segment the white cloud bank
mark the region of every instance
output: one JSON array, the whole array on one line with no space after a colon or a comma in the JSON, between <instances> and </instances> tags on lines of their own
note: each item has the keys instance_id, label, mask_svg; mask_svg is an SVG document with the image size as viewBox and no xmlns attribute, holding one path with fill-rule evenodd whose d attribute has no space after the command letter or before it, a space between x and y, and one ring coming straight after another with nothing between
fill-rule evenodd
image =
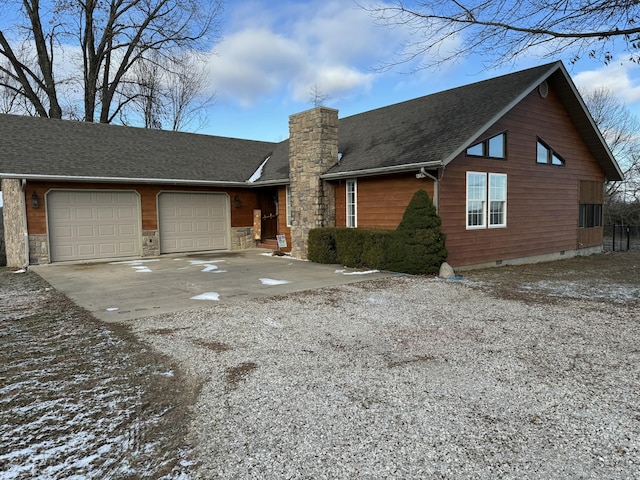
<instances>
[{"instance_id":1,"label":"white cloud bank","mask_svg":"<svg viewBox=\"0 0 640 480\"><path fill-rule=\"evenodd\" d=\"M226 26L227 33L215 49L208 62L214 89L219 99L231 100L245 107L254 106L262 97L285 91L291 101L310 102L310 90L315 86L332 100L337 100L354 92L362 93L370 90L377 75L372 70L380 60L393 54L402 40L402 33L378 27L368 13L353 2L312 0L307 2L279 2L275 5L267 2L246 2L233 8Z\"/></svg>"},{"instance_id":2,"label":"white cloud bank","mask_svg":"<svg viewBox=\"0 0 640 480\"><path fill-rule=\"evenodd\" d=\"M640 102L640 81L634 79L640 78L640 66L634 63L627 62L612 63L593 70L589 70L583 71L574 75L573 79L579 90L583 93L591 92L599 88L605 88L613 93L628 105Z\"/></svg>"}]
</instances>

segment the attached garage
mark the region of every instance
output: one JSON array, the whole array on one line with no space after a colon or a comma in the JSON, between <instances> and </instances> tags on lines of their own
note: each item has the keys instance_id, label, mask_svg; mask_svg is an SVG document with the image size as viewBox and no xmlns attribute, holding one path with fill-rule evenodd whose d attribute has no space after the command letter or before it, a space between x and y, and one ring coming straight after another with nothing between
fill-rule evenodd
<instances>
[{"instance_id":1,"label":"attached garage","mask_svg":"<svg viewBox=\"0 0 640 480\"><path fill-rule=\"evenodd\" d=\"M138 194L134 191L92 190L53 190L46 194L50 255L51 261L64 261L137 256L141 254L140 210Z\"/></svg>"},{"instance_id":2,"label":"attached garage","mask_svg":"<svg viewBox=\"0 0 640 480\"><path fill-rule=\"evenodd\" d=\"M171 253L205 251L229 248L230 240L229 198L227 194L215 193L163 192L158 195L158 208L160 247L160 253Z\"/></svg>"}]
</instances>

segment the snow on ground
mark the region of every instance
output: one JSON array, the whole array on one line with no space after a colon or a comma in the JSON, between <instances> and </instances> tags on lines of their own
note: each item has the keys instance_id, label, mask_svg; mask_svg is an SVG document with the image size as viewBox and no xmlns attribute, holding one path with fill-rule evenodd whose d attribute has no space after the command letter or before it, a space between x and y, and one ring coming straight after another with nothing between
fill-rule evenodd
<instances>
[{"instance_id":1,"label":"snow on ground","mask_svg":"<svg viewBox=\"0 0 640 480\"><path fill-rule=\"evenodd\" d=\"M268 278L259 278L259 281L264 285L273 286L278 285L289 284L290 282L286 280L280 280Z\"/></svg>"},{"instance_id":2,"label":"snow on ground","mask_svg":"<svg viewBox=\"0 0 640 480\"><path fill-rule=\"evenodd\" d=\"M218 301L220 297L219 293L215 292L204 292L204 293L191 297L190 298L194 300L203 300Z\"/></svg>"},{"instance_id":3,"label":"snow on ground","mask_svg":"<svg viewBox=\"0 0 640 480\"><path fill-rule=\"evenodd\" d=\"M169 402L154 402L148 397L153 387L169 391L181 385L169 363L158 362L159 358L145 346L92 319L43 282L33 273L18 277L12 275L11 288L7 287L8 272L0 272L0 446L0 476L1 480L28 479L144 478L188 479L187 448L181 445L165 451L164 446L170 439L158 427L176 407Z\"/></svg>"}]
</instances>

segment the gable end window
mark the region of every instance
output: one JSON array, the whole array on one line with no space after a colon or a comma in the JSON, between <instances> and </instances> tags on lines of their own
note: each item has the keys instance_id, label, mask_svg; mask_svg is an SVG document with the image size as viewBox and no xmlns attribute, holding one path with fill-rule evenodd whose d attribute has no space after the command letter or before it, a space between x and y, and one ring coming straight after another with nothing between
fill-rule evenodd
<instances>
[{"instance_id":1,"label":"gable end window","mask_svg":"<svg viewBox=\"0 0 640 480\"><path fill-rule=\"evenodd\" d=\"M563 158L556 152L552 148L545 144L542 140L538 138L537 145L537 151L536 162L539 164L546 164L560 166L564 166L565 162Z\"/></svg>"},{"instance_id":2,"label":"gable end window","mask_svg":"<svg viewBox=\"0 0 640 480\"><path fill-rule=\"evenodd\" d=\"M469 156L474 156L487 158L502 159L506 159L506 132L500 134L484 140L467 148L466 153Z\"/></svg>"},{"instance_id":3,"label":"gable end window","mask_svg":"<svg viewBox=\"0 0 640 480\"><path fill-rule=\"evenodd\" d=\"M507 174L476 172L467 172L466 201L466 225L467 229L495 228L502 227L506 227L507 221Z\"/></svg>"},{"instance_id":4,"label":"gable end window","mask_svg":"<svg viewBox=\"0 0 640 480\"><path fill-rule=\"evenodd\" d=\"M357 228L357 180L346 180L346 226L350 228Z\"/></svg>"}]
</instances>

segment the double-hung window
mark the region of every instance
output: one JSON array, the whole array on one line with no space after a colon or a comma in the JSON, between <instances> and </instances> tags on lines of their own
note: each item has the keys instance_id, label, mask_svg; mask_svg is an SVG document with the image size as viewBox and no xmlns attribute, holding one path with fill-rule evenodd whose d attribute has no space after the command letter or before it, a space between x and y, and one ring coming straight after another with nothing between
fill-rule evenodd
<instances>
[{"instance_id":1,"label":"double-hung window","mask_svg":"<svg viewBox=\"0 0 640 480\"><path fill-rule=\"evenodd\" d=\"M485 228L506 227L507 205L507 175L503 174L476 172L467 172L466 199L466 225L467 229L476 229Z\"/></svg>"},{"instance_id":2,"label":"double-hung window","mask_svg":"<svg viewBox=\"0 0 640 480\"><path fill-rule=\"evenodd\" d=\"M346 180L346 227L353 228L357 227L357 180L353 179L354 180Z\"/></svg>"}]
</instances>

